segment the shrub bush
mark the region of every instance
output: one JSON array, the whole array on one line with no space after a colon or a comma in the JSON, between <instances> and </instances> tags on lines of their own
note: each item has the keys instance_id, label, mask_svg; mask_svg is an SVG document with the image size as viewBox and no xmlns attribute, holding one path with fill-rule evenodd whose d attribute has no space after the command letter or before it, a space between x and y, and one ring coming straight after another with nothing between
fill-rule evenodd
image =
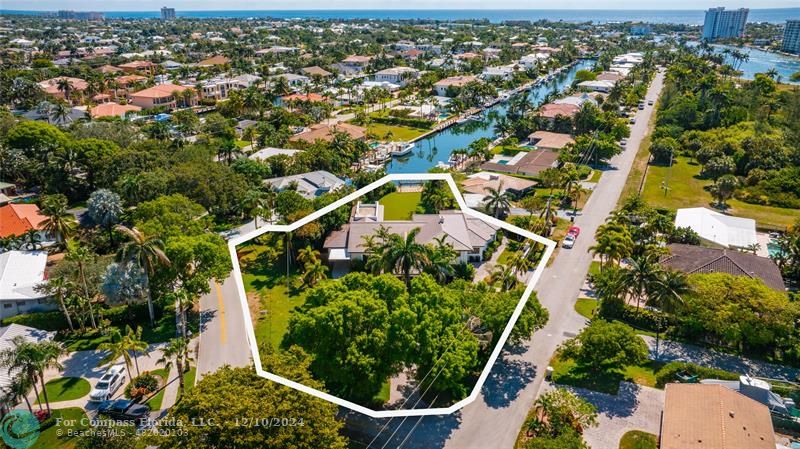
<instances>
[{"instance_id":1,"label":"shrub bush","mask_svg":"<svg viewBox=\"0 0 800 449\"><path fill-rule=\"evenodd\" d=\"M380 116L374 116L370 119L375 123L388 125L403 126L428 129L435 123L430 120L416 118L406 117Z\"/></svg>"},{"instance_id":2,"label":"shrub bush","mask_svg":"<svg viewBox=\"0 0 800 449\"><path fill-rule=\"evenodd\" d=\"M149 372L145 372L134 378L126 387L124 393L126 397L131 399L136 402L138 402L158 390L160 383L158 377Z\"/></svg>"},{"instance_id":3,"label":"shrub bush","mask_svg":"<svg viewBox=\"0 0 800 449\"><path fill-rule=\"evenodd\" d=\"M656 372L656 386L662 388L668 383L677 381L677 374L683 372L698 376L699 380L706 379L739 380L739 374L713 368L704 367L690 363L680 362L671 362L664 366Z\"/></svg>"}]
</instances>

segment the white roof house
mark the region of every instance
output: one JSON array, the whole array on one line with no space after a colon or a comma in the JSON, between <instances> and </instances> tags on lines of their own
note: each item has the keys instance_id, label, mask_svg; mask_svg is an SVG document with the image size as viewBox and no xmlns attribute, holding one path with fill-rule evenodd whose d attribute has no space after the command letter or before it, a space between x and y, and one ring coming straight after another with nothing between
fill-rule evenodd
<instances>
[{"instance_id":1,"label":"white roof house","mask_svg":"<svg viewBox=\"0 0 800 449\"><path fill-rule=\"evenodd\" d=\"M345 181L326 171L320 170L312 172L276 178L267 179L263 181L266 184L271 184L276 190L281 191L294 187L298 193L308 199L312 199L326 193L334 191L346 185Z\"/></svg>"},{"instance_id":2,"label":"white roof house","mask_svg":"<svg viewBox=\"0 0 800 449\"><path fill-rule=\"evenodd\" d=\"M0 327L0 352L16 347L12 340L17 336L21 336L26 340L30 342L41 342L47 340L52 340L56 332L49 332L26 326L13 323L5 327ZM4 389L10 385L17 371L10 372L6 369L0 369L0 389Z\"/></svg>"},{"instance_id":3,"label":"white roof house","mask_svg":"<svg viewBox=\"0 0 800 449\"><path fill-rule=\"evenodd\" d=\"M275 148L271 147L266 147L248 156L250 159L261 160L265 160L271 157L281 155L292 156L298 153L302 152L302 150L290 149Z\"/></svg>"},{"instance_id":4,"label":"white roof house","mask_svg":"<svg viewBox=\"0 0 800 449\"><path fill-rule=\"evenodd\" d=\"M614 81L604 80L594 80L590 81L584 81L579 83L577 87L586 88L593 91L607 93L611 91L614 87L616 83Z\"/></svg>"},{"instance_id":5,"label":"white roof house","mask_svg":"<svg viewBox=\"0 0 800 449\"><path fill-rule=\"evenodd\" d=\"M35 287L45 281L45 269L47 261L47 253L43 251L8 251L0 255L0 301L11 301L37 299L46 297L46 295L36 291Z\"/></svg>"},{"instance_id":6,"label":"white roof house","mask_svg":"<svg viewBox=\"0 0 800 449\"><path fill-rule=\"evenodd\" d=\"M702 239L730 248L745 248L757 243L755 220L730 216L705 208L686 208L677 210L675 222L675 227L689 227L699 234Z\"/></svg>"}]
</instances>

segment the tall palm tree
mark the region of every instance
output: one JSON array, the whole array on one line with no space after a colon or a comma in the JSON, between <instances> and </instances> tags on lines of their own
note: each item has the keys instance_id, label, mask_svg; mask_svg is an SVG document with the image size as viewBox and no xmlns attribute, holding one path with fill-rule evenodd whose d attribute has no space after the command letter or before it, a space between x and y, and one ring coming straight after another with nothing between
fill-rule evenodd
<instances>
[{"instance_id":1,"label":"tall palm tree","mask_svg":"<svg viewBox=\"0 0 800 449\"><path fill-rule=\"evenodd\" d=\"M56 81L57 90L63 94L65 100L69 102L71 98L71 94L75 88L72 83L67 77L62 77Z\"/></svg>"},{"instance_id":2,"label":"tall palm tree","mask_svg":"<svg viewBox=\"0 0 800 449\"><path fill-rule=\"evenodd\" d=\"M30 413L33 413L32 406L28 398L28 393L32 386L30 378L22 374L18 374L12 378L9 384L4 389L5 394L4 400L9 404L15 404L22 398L25 402Z\"/></svg>"},{"instance_id":3,"label":"tall palm tree","mask_svg":"<svg viewBox=\"0 0 800 449\"><path fill-rule=\"evenodd\" d=\"M597 228L595 235L596 244L589 248L589 252L600 256L601 260L601 270L606 264L618 262L622 259L631 255L634 246L634 242L626 226L618 223L606 223Z\"/></svg>"},{"instance_id":4,"label":"tall palm tree","mask_svg":"<svg viewBox=\"0 0 800 449\"><path fill-rule=\"evenodd\" d=\"M173 338L162 350L162 357L156 362L164 365L168 372L174 363L178 374L180 395L182 397L185 389L184 380L184 372L188 369L189 365L192 360L188 340L184 338Z\"/></svg>"},{"instance_id":5,"label":"tall palm tree","mask_svg":"<svg viewBox=\"0 0 800 449\"><path fill-rule=\"evenodd\" d=\"M507 291L515 287L519 281L511 266L503 264L497 264L495 267L491 275L492 283L499 283L500 287L502 291Z\"/></svg>"},{"instance_id":6,"label":"tall palm tree","mask_svg":"<svg viewBox=\"0 0 800 449\"><path fill-rule=\"evenodd\" d=\"M60 196L50 197L43 201L42 213L46 218L42 225L43 230L53 235L60 246L71 234L75 228L76 224L75 218L71 213L67 211L67 202L65 197Z\"/></svg>"},{"instance_id":7,"label":"tall palm tree","mask_svg":"<svg viewBox=\"0 0 800 449\"><path fill-rule=\"evenodd\" d=\"M75 288L76 287L72 282L61 276L49 278L48 282L40 284L36 288L36 290L45 293L50 297L54 297L58 302L60 308L66 319L70 331L74 331L74 327L69 310L66 304L66 299Z\"/></svg>"},{"instance_id":8,"label":"tall palm tree","mask_svg":"<svg viewBox=\"0 0 800 449\"><path fill-rule=\"evenodd\" d=\"M83 296L87 302L89 313L90 311L90 322L93 328L97 328L92 305L92 297L90 294L86 277L86 266L94 260L95 256L87 247L83 246L76 240L67 240L67 250L65 258L69 261L74 262L77 266L79 275L83 290Z\"/></svg>"},{"instance_id":9,"label":"tall palm tree","mask_svg":"<svg viewBox=\"0 0 800 449\"><path fill-rule=\"evenodd\" d=\"M110 339L98 345L97 349L100 351L106 351L109 353L99 361L98 366L111 365L115 364L118 359L122 358L126 366L126 370L128 375L129 381L132 381L132 374L131 369L132 361L128 343L117 328L111 328L110 333Z\"/></svg>"},{"instance_id":10,"label":"tall palm tree","mask_svg":"<svg viewBox=\"0 0 800 449\"><path fill-rule=\"evenodd\" d=\"M39 393L37 383L39 372L38 370L40 357L40 352L35 343L27 340L22 336L16 336L12 340L13 347L10 347L0 352L0 366L6 368L9 375L14 372L18 372L20 376L25 376L28 380L28 384L33 386L35 395L38 399ZM42 404L39 402L39 409L42 410Z\"/></svg>"},{"instance_id":11,"label":"tall palm tree","mask_svg":"<svg viewBox=\"0 0 800 449\"><path fill-rule=\"evenodd\" d=\"M632 257L628 266L625 270L624 281L629 292L636 300L637 306L637 310L640 308L641 300L659 283L662 270L657 261L657 257L651 253L647 252Z\"/></svg>"},{"instance_id":12,"label":"tall palm tree","mask_svg":"<svg viewBox=\"0 0 800 449\"><path fill-rule=\"evenodd\" d=\"M425 271L432 275L438 281L443 283L446 279L454 274L454 269L453 264L459 254L453 248L452 244L446 242L447 236L445 235L434 239L433 243L429 245L429 252L428 257L430 262Z\"/></svg>"},{"instance_id":13,"label":"tall palm tree","mask_svg":"<svg viewBox=\"0 0 800 449\"><path fill-rule=\"evenodd\" d=\"M320 260L316 259L311 262L304 264L303 282L310 287L312 287L321 281L327 278L328 267L323 264Z\"/></svg>"},{"instance_id":14,"label":"tall palm tree","mask_svg":"<svg viewBox=\"0 0 800 449\"><path fill-rule=\"evenodd\" d=\"M307 264L313 264L319 260L320 252L309 245L304 248L301 248L298 252L297 259L296 257L297 262L304 265Z\"/></svg>"},{"instance_id":15,"label":"tall palm tree","mask_svg":"<svg viewBox=\"0 0 800 449\"><path fill-rule=\"evenodd\" d=\"M503 189L503 182L500 182L497 188L487 187L483 189L488 193L483 200L484 201L486 210L491 213L491 215L498 219L509 212L512 199L509 193Z\"/></svg>"},{"instance_id":16,"label":"tall palm tree","mask_svg":"<svg viewBox=\"0 0 800 449\"><path fill-rule=\"evenodd\" d=\"M147 299L150 324L152 328L155 324L155 319L151 292L149 283L149 279L155 272L158 267L170 265L170 260L164 252L164 244L160 239L147 236L135 228L129 228L119 224L115 229L122 234L128 237L129 241L121 247L117 255L117 259L122 263L133 263L137 265L144 271L145 277L145 288L147 292Z\"/></svg>"},{"instance_id":17,"label":"tall palm tree","mask_svg":"<svg viewBox=\"0 0 800 449\"><path fill-rule=\"evenodd\" d=\"M123 344L129 352L133 352L134 362L138 376L140 372L138 364L138 357L140 353L146 355L149 351L149 346L147 342L142 339L142 335L143 331L141 326L137 326L135 331L128 325L126 325L125 334L122 338Z\"/></svg>"},{"instance_id":18,"label":"tall palm tree","mask_svg":"<svg viewBox=\"0 0 800 449\"><path fill-rule=\"evenodd\" d=\"M63 365L59 362L59 358L66 353L66 349L59 343L54 341L44 341L35 344L38 358L37 362L39 371L38 376L45 401L48 414L49 416L51 412L47 390L45 387L44 376L44 372L49 369L63 370Z\"/></svg>"},{"instance_id":19,"label":"tall palm tree","mask_svg":"<svg viewBox=\"0 0 800 449\"><path fill-rule=\"evenodd\" d=\"M411 272L414 270L421 272L430 262L426 246L417 242L416 237L419 233L421 229L417 227L409 231L403 236L396 234L390 234L380 249L380 255L384 269L388 271L401 273L404 279L407 289L410 289Z\"/></svg>"}]
</instances>

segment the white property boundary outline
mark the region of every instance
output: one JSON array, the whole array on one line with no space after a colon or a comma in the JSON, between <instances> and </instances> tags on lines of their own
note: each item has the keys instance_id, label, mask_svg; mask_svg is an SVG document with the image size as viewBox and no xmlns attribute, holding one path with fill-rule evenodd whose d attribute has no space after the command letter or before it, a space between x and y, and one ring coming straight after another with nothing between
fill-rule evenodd
<instances>
[{"instance_id":1,"label":"white property boundary outline","mask_svg":"<svg viewBox=\"0 0 800 449\"><path fill-rule=\"evenodd\" d=\"M460 193L455 182L449 173L431 173L427 174L390 174L289 225L267 225L229 240L228 245L233 267L234 276L244 316L246 332L257 375L374 418L384 418L441 415L450 414L476 400L490 372L531 294L555 248L556 242L469 208ZM267 232L289 232L313 221L330 212L359 198L386 183L397 181L430 181L432 180L446 181L463 213L483 220L537 242L545 246L545 251L526 288L469 396L446 408L383 410L377 411L340 398L263 370L248 304L241 271L236 251L237 245L244 243Z\"/></svg>"}]
</instances>

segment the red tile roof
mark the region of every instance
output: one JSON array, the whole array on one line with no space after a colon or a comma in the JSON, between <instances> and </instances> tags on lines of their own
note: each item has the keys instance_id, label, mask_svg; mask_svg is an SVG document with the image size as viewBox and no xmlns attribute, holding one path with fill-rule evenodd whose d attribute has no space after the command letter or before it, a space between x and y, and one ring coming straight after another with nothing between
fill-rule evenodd
<instances>
[{"instance_id":1,"label":"red tile roof","mask_svg":"<svg viewBox=\"0 0 800 449\"><path fill-rule=\"evenodd\" d=\"M573 104L559 104L549 103L544 105L540 109L540 115L547 118L554 118L557 116L573 117L580 109L579 107Z\"/></svg>"},{"instance_id":2,"label":"red tile roof","mask_svg":"<svg viewBox=\"0 0 800 449\"><path fill-rule=\"evenodd\" d=\"M19 236L32 229L40 229L42 223L47 218L39 212L39 208L34 204L9 204L4 206L0 207L0 237Z\"/></svg>"}]
</instances>

